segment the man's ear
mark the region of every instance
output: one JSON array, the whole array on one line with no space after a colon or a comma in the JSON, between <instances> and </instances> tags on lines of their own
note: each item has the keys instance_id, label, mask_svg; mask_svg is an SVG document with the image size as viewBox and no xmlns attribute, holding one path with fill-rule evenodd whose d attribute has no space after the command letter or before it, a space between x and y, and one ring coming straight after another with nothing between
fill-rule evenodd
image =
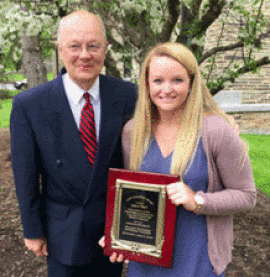
<instances>
[{"instance_id":1,"label":"man's ear","mask_svg":"<svg viewBox=\"0 0 270 277\"><path fill-rule=\"evenodd\" d=\"M105 43L105 49L104 47L105 53L107 51L109 46L109 42L107 40Z\"/></svg>"},{"instance_id":2,"label":"man's ear","mask_svg":"<svg viewBox=\"0 0 270 277\"><path fill-rule=\"evenodd\" d=\"M58 50L59 55L61 59L62 60L63 60L62 57L63 48L59 42L57 41L56 43Z\"/></svg>"},{"instance_id":3,"label":"man's ear","mask_svg":"<svg viewBox=\"0 0 270 277\"><path fill-rule=\"evenodd\" d=\"M61 44L57 41L56 44L57 47L59 52L63 49L62 48Z\"/></svg>"}]
</instances>

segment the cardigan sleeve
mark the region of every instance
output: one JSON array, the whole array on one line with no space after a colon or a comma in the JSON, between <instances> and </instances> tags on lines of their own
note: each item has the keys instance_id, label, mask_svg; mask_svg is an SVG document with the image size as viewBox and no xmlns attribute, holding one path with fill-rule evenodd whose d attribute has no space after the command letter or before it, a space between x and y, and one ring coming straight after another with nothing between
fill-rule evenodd
<instances>
[{"instance_id":1,"label":"cardigan sleeve","mask_svg":"<svg viewBox=\"0 0 270 277\"><path fill-rule=\"evenodd\" d=\"M203 142L208 162L208 171L209 185L207 193L200 192L199 194L204 198L205 202L201 211L201 213L208 215L226 215L238 212L250 210L255 207L256 199L256 191L249 157L243 142L235 133L225 120L216 116L211 116L204 119L202 131Z\"/></svg>"}]
</instances>

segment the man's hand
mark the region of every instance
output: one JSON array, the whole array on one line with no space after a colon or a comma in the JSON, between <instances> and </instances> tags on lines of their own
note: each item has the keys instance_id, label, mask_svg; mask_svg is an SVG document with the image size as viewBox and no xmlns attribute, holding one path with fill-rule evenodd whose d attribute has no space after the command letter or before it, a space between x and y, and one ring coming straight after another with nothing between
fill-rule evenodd
<instances>
[{"instance_id":1,"label":"man's hand","mask_svg":"<svg viewBox=\"0 0 270 277\"><path fill-rule=\"evenodd\" d=\"M25 244L27 248L38 256L40 257L44 256L48 256L47 246L47 242L45 238L30 239L26 239L25 237Z\"/></svg>"},{"instance_id":2,"label":"man's hand","mask_svg":"<svg viewBox=\"0 0 270 277\"><path fill-rule=\"evenodd\" d=\"M118 254L114 252L109 258L110 262L113 263L118 262L120 263L124 261L126 264L130 261L127 260L124 260L124 257L121 253L118 257L117 255ZM99 245L103 248L105 247L105 237L103 236L99 241Z\"/></svg>"}]
</instances>

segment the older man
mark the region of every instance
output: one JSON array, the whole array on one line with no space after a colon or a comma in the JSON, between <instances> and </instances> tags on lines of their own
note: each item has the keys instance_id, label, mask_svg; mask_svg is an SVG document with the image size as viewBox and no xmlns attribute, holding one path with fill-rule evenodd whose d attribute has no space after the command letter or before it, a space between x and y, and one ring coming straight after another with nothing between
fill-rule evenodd
<instances>
[{"instance_id":1,"label":"older man","mask_svg":"<svg viewBox=\"0 0 270 277\"><path fill-rule=\"evenodd\" d=\"M103 254L98 242L104 231L107 179L108 167L123 168L120 135L122 127L132 114L136 97L135 86L130 83L114 79L100 74L104 64L105 54L108 44L105 35L104 27L99 17L86 11L77 11L63 18L59 26L58 41L58 48L65 67L55 80L41 85L17 95L14 99L11 120L12 163L14 172L16 189L19 202L24 229L25 245L38 256L47 256L49 277L72 276L121 276L121 267L111 264Z\"/></svg>"}]
</instances>

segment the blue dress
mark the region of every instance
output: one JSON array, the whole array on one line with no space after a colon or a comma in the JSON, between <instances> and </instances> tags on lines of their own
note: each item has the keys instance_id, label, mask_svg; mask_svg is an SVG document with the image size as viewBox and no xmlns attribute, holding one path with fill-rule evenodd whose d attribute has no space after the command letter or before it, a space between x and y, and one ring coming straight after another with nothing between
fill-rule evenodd
<instances>
[{"instance_id":1,"label":"blue dress","mask_svg":"<svg viewBox=\"0 0 270 277\"><path fill-rule=\"evenodd\" d=\"M177 207L177 219L173 258L173 265L170 269L163 267L156 266L135 262L129 262L128 269L128 277L213 277L217 277L216 273L214 273L208 254L208 242L206 216L202 215L197 215L185 209L181 205ZM200 139L193 163L188 165L184 177L184 181L192 190L197 191L201 190L205 192L207 191L208 181L208 176L207 159L202 144L202 139ZM141 168L142 171L161 173L170 173L172 154L164 158L155 139L153 139L143 161ZM225 277L224 273L218 276L221 277Z\"/></svg>"}]
</instances>

